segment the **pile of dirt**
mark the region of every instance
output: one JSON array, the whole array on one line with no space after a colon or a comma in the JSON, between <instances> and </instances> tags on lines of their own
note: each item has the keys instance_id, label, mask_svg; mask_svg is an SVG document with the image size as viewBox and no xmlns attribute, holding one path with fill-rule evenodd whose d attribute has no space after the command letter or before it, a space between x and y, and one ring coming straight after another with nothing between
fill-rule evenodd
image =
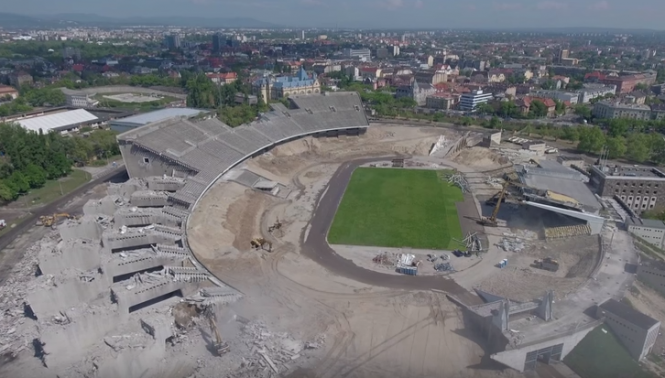
<instances>
[{"instance_id":1,"label":"pile of dirt","mask_svg":"<svg viewBox=\"0 0 665 378\"><path fill-rule=\"evenodd\" d=\"M482 147L473 147L461 150L452 160L456 163L466 165L472 167L480 167L489 169L496 168L509 164L509 160L505 157L501 156L494 151L490 149Z\"/></svg>"}]
</instances>

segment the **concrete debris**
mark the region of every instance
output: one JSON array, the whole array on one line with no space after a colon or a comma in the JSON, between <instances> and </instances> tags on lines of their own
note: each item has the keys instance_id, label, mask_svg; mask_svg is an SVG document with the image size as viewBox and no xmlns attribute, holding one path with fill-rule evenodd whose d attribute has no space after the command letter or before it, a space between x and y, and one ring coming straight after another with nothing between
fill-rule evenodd
<instances>
[{"instance_id":1,"label":"concrete debris","mask_svg":"<svg viewBox=\"0 0 665 378\"><path fill-rule=\"evenodd\" d=\"M316 337L313 341L303 342L286 333L270 332L262 321L248 323L242 327L242 336L240 342L245 344L234 347L235 350L247 348L249 352L240 358L239 368L226 378L238 378L275 377L297 367L295 364L309 354L325 345L326 338L323 334ZM228 354L229 359L234 358Z\"/></svg>"},{"instance_id":2,"label":"concrete debris","mask_svg":"<svg viewBox=\"0 0 665 378\"><path fill-rule=\"evenodd\" d=\"M434 265L434 269L437 271L442 272L448 272L455 271L451 264L448 262L441 262L443 263L438 263Z\"/></svg>"},{"instance_id":3,"label":"concrete debris","mask_svg":"<svg viewBox=\"0 0 665 378\"><path fill-rule=\"evenodd\" d=\"M520 252L525 249L525 245L523 241L521 239L517 238L507 238L505 237L501 239L502 240L498 243L498 247L499 247L505 251L516 252Z\"/></svg>"},{"instance_id":4,"label":"concrete debris","mask_svg":"<svg viewBox=\"0 0 665 378\"><path fill-rule=\"evenodd\" d=\"M503 189L504 180L503 179L495 178L488 176L487 180L484 182L488 185L491 186L496 189L500 189L499 190Z\"/></svg>"}]
</instances>

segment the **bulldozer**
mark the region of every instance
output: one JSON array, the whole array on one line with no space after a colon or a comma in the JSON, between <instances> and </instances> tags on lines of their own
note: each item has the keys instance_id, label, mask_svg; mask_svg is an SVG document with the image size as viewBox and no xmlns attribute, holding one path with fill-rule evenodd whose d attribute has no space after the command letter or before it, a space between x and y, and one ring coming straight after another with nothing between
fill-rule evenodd
<instances>
[{"instance_id":1,"label":"bulldozer","mask_svg":"<svg viewBox=\"0 0 665 378\"><path fill-rule=\"evenodd\" d=\"M40 216L38 221L37 224L39 226L52 227L57 223L58 219L64 218L68 219L72 219L76 218L67 213L55 213L55 214L47 216Z\"/></svg>"},{"instance_id":2,"label":"bulldozer","mask_svg":"<svg viewBox=\"0 0 665 378\"><path fill-rule=\"evenodd\" d=\"M264 238L256 238L251 240L251 247L254 249L262 249L267 251L270 252L272 251L272 242L269 241ZM267 250L266 248L267 245Z\"/></svg>"},{"instance_id":3,"label":"bulldozer","mask_svg":"<svg viewBox=\"0 0 665 378\"><path fill-rule=\"evenodd\" d=\"M208 319L211 331L215 336L215 341L213 344L214 349L217 355L221 357L223 355L229 352L230 347L227 343L223 341L216 323L215 320L215 316L214 312L210 306L205 310L205 314Z\"/></svg>"},{"instance_id":4,"label":"bulldozer","mask_svg":"<svg viewBox=\"0 0 665 378\"><path fill-rule=\"evenodd\" d=\"M546 270L554 272L557 272L559 268L559 264L557 260L556 260L549 257L542 259L538 259L534 261L534 266L540 269Z\"/></svg>"}]
</instances>

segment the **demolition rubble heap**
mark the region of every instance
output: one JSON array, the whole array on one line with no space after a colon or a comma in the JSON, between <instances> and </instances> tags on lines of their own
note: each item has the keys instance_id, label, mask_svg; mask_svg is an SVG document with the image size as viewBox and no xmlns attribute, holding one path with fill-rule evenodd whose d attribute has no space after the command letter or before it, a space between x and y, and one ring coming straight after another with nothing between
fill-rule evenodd
<instances>
[{"instance_id":1,"label":"demolition rubble heap","mask_svg":"<svg viewBox=\"0 0 665 378\"><path fill-rule=\"evenodd\" d=\"M222 284L195 263L189 250L183 244L186 211L163 205L169 189L176 190L184 185L184 180L169 178L133 179L123 184L111 184L106 197L88 202L83 209L84 215L79 220L67 220L28 250L24 259L15 266L0 295L0 351L7 356L16 356L25 350L41 358L43 365L56 374L86 375L94 370L99 377L132 376L138 371L154 367L154 363L165 358L165 341L173 336L173 317L169 312L177 297L207 304L223 304L239 299L238 292ZM75 365L77 372L70 371Z\"/></svg>"}]
</instances>

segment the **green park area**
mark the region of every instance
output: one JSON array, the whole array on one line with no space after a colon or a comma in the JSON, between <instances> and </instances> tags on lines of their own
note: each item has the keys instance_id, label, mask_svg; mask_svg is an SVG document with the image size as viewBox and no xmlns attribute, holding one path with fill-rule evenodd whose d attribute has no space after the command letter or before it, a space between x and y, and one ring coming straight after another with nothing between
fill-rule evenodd
<instances>
[{"instance_id":1,"label":"green park area","mask_svg":"<svg viewBox=\"0 0 665 378\"><path fill-rule=\"evenodd\" d=\"M628 353L617 338L607 326L601 325L586 335L584 339L564 358L564 362L576 373L582 378L612 377L649 378L656 378L657 375L645 369L636 362Z\"/></svg>"},{"instance_id":2,"label":"green park area","mask_svg":"<svg viewBox=\"0 0 665 378\"><path fill-rule=\"evenodd\" d=\"M328 241L332 244L396 247L408 247L422 249L452 249L460 247L454 240L463 238L456 207L456 203L464 200L461 190L442 179L439 171L428 170L378 168L357 168L353 174L336 214L328 236Z\"/></svg>"}]
</instances>

